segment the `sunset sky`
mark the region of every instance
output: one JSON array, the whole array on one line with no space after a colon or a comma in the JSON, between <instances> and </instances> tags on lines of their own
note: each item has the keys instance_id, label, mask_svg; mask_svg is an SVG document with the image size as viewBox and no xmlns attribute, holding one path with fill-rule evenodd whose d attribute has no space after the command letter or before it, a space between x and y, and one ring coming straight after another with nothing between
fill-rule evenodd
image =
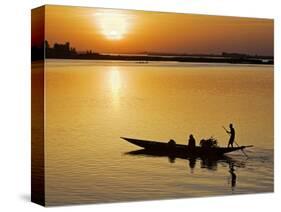
<instances>
[{"instance_id":1,"label":"sunset sky","mask_svg":"<svg viewBox=\"0 0 281 212\"><path fill-rule=\"evenodd\" d=\"M105 53L135 53L150 52L173 53L185 53L189 54L196 53L220 53L224 51L264 55L273 55L273 20L267 19L240 18L216 16L196 15L170 13L150 12L127 10L99 9L80 7L50 6L46 6L45 15L45 35L51 46L54 42L63 43L67 41L79 51L90 50Z\"/></svg>"}]
</instances>

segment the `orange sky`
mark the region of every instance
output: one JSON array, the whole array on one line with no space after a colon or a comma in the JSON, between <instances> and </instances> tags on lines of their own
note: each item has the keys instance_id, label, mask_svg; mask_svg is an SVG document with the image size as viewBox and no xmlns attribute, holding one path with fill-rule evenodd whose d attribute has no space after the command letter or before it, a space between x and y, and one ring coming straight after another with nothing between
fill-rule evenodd
<instances>
[{"instance_id":1,"label":"orange sky","mask_svg":"<svg viewBox=\"0 0 281 212\"><path fill-rule=\"evenodd\" d=\"M123 10L101 9L80 7L52 6L46 6L45 27L45 35L50 44L56 42L63 43L67 41L78 50L92 50L97 52L118 53L164 52L169 53L208 53L235 52L264 55L273 55L273 20L267 19L240 18L216 16L196 15L169 13L150 12Z\"/></svg>"}]
</instances>

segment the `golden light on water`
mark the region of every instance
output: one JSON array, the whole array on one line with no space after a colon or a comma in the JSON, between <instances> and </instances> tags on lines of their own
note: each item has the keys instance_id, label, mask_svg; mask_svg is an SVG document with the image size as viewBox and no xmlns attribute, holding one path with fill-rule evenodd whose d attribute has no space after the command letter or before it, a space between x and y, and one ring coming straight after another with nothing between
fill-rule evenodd
<instances>
[{"instance_id":1,"label":"golden light on water","mask_svg":"<svg viewBox=\"0 0 281 212\"><path fill-rule=\"evenodd\" d=\"M110 67L109 76L109 83L111 88L111 92L113 105L117 106L119 103L119 98L121 86L121 78L119 68L115 66L111 66L113 67Z\"/></svg>"},{"instance_id":2,"label":"golden light on water","mask_svg":"<svg viewBox=\"0 0 281 212\"><path fill-rule=\"evenodd\" d=\"M132 17L124 11L104 10L102 10L94 14L95 20L100 30L100 33L108 39L111 40L120 40L124 38L127 33L130 29L132 20L131 19Z\"/></svg>"},{"instance_id":3,"label":"golden light on water","mask_svg":"<svg viewBox=\"0 0 281 212\"><path fill-rule=\"evenodd\" d=\"M110 70L110 80L111 84L112 92L116 92L120 89L121 85L120 74L118 67L116 67L114 66L110 68L111 72Z\"/></svg>"},{"instance_id":4,"label":"golden light on water","mask_svg":"<svg viewBox=\"0 0 281 212\"><path fill-rule=\"evenodd\" d=\"M233 194L232 173L227 163L236 164L237 184L237 193L272 192L274 187L273 156L274 138L273 83L274 79L273 66L221 65L215 67L201 64L189 66L169 65L165 62L160 62L154 66L135 64L131 62L103 61L97 62L81 61L75 66L71 60L46 60L46 109L47 113L45 151L47 155L46 168L46 200L49 205L61 205L65 204L113 201L137 200L146 196L151 197L151 191L157 191L153 197L189 196ZM228 136L220 126L231 122L235 124L239 145L253 144L257 153L256 158L262 157L262 160L240 161L243 157L243 152L232 157L238 157L236 161L227 157L227 161L185 160L178 158L173 165L169 164L168 158L125 154L129 151L138 150L138 148L120 140L119 136L130 136L167 141L171 138L182 144L187 144L186 138L190 133L194 133L198 146L200 139L213 135L218 139L221 146L227 145ZM170 180L175 179L185 186L175 186ZM40 96L40 90L33 86L36 96ZM230 176L230 185L226 183ZM253 168L259 169L254 174ZM254 165L247 163L254 161ZM254 151L248 153L253 155ZM104 195L106 191L109 195Z\"/></svg>"}]
</instances>

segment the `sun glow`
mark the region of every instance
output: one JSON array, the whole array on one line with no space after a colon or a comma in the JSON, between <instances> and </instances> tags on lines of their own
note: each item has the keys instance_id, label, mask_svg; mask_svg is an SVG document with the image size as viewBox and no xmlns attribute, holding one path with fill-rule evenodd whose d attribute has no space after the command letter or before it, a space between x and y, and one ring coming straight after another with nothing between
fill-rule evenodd
<instances>
[{"instance_id":1,"label":"sun glow","mask_svg":"<svg viewBox=\"0 0 281 212\"><path fill-rule=\"evenodd\" d=\"M119 40L123 39L128 32L130 28L132 20L132 16L127 13L127 12L123 11L103 10L100 11L94 14L96 23L100 29L100 33L108 39L111 40Z\"/></svg>"}]
</instances>

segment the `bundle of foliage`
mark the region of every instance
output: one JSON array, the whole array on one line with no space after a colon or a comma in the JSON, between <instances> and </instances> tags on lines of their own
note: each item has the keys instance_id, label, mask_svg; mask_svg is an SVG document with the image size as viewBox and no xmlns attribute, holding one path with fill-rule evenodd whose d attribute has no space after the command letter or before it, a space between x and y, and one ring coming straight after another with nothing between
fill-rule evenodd
<instances>
[{"instance_id":1,"label":"bundle of foliage","mask_svg":"<svg viewBox=\"0 0 281 212\"><path fill-rule=\"evenodd\" d=\"M202 139L200 142L200 146L204 148L210 148L217 147L218 145L218 144L217 140L212 137L208 139Z\"/></svg>"}]
</instances>

